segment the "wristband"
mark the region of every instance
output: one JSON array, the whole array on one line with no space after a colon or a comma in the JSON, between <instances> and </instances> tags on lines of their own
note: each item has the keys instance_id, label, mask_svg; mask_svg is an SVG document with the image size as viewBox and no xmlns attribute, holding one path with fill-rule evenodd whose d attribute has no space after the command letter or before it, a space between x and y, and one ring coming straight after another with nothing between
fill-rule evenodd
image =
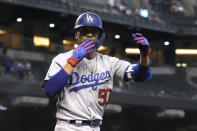
<instances>
[{"instance_id":1,"label":"wristband","mask_svg":"<svg viewBox=\"0 0 197 131\"><path fill-rule=\"evenodd\" d=\"M142 57L143 56L147 56L150 55L150 48L149 50L145 52L141 52Z\"/></svg>"},{"instance_id":2,"label":"wristband","mask_svg":"<svg viewBox=\"0 0 197 131\"><path fill-rule=\"evenodd\" d=\"M74 67L78 64L78 60L72 57L71 57L67 59L67 62L73 66Z\"/></svg>"}]
</instances>

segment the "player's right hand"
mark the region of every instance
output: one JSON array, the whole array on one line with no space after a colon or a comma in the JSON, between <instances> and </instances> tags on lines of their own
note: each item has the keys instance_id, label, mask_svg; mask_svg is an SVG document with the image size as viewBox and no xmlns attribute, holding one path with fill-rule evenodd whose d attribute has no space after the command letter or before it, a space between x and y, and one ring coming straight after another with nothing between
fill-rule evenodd
<instances>
[{"instance_id":1,"label":"player's right hand","mask_svg":"<svg viewBox=\"0 0 197 131\"><path fill-rule=\"evenodd\" d=\"M77 48L76 47L73 51L72 57L78 60L79 63L87 54L88 54L93 51L94 51L95 43L95 41L88 39L86 40L80 44Z\"/></svg>"}]
</instances>

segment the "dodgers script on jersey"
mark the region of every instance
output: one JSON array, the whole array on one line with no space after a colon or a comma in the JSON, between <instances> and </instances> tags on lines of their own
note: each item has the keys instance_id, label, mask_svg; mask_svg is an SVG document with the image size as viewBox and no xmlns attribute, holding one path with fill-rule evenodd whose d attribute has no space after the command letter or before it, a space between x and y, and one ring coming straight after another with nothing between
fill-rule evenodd
<instances>
[{"instance_id":1,"label":"dodgers script on jersey","mask_svg":"<svg viewBox=\"0 0 197 131\"><path fill-rule=\"evenodd\" d=\"M128 65L133 66L129 62L121 60L117 58L104 55L97 53L97 56L94 58L89 60L85 58L80 62L78 64L74 69L72 73L71 78L62 91L58 94L57 111L56 115L57 119L66 120L93 120L98 119L102 120L102 118L104 111L104 107L109 101L110 95L112 91L113 85L113 79L115 75L121 79L123 79L125 71ZM52 60L52 63L44 80L48 80L60 70L65 65L68 58L72 56L72 51L67 52L59 54Z\"/></svg>"}]
</instances>

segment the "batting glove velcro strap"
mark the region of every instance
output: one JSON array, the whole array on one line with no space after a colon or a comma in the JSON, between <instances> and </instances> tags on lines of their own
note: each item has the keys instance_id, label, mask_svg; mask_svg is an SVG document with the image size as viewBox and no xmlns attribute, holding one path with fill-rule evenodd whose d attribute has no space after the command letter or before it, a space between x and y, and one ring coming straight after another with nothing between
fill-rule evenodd
<instances>
[{"instance_id":1,"label":"batting glove velcro strap","mask_svg":"<svg viewBox=\"0 0 197 131\"><path fill-rule=\"evenodd\" d=\"M132 33L132 37L136 45L139 49L140 50L140 54L143 56L148 56L150 53L150 46L148 41L142 34L138 33L134 33L133 35Z\"/></svg>"},{"instance_id":2,"label":"batting glove velcro strap","mask_svg":"<svg viewBox=\"0 0 197 131\"><path fill-rule=\"evenodd\" d=\"M74 67L78 64L78 60L72 57L71 57L67 59L67 62L73 66Z\"/></svg>"}]
</instances>

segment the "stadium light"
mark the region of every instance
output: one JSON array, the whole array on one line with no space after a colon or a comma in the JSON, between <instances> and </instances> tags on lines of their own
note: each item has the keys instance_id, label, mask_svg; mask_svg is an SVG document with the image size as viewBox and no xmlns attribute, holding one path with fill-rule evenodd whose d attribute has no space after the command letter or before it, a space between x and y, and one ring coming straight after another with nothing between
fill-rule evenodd
<instances>
[{"instance_id":1,"label":"stadium light","mask_svg":"<svg viewBox=\"0 0 197 131\"><path fill-rule=\"evenodd\" d=\"M184 118L185 116L185 111L180 109L165 109L156 113L156 116L160 118Z\"/></svg>"},{"instance_id":2,"label":"stadium light","mask_svg":"<svg viewBox=\"0 0 197 131\"><path fill-rule=\"evenodd\" d=\"M186 68L187 67L187 63L182 63L182 67Z\"/></svg>"},{"instance_id":3,"label":"stadium light","mask_svg":"<svg viewBox=\"0 0 197 131\"><path fill-rule=\"evenodd\" d=\"M55 24L54 23L50 23L49 26L50 28L54 28L55 26Z\"/></svg>"},{"instance_id":4,"label":"stadium light","mask_svg":"<svg viewBox=\"0 0 197 131\"><path fill-rule=\"evenodd\" d=\"M138 48L126 48L125 51L126 54L140 54L140 52Z\"/></svg>"},{"instance_id":5,"label":"stadium light","mask_svg":"<svg viewBox=\"0 0 197 131\"><path fill-rule=\"evenodd\" d=\"M4 30L0 29L0 35L1 35L8 33Z\"/></svg>"},{"instance_id":6,"label":"stadium light","mask_svg":"<svg viewBox=\"0 0 197 131\"><path fill-rule=\"evenodd\" d=\"M140 9L140 16L142 16L144 18L148 18L149 14L148 10L146 9Z\"/></svg>"},{"instance_id":7,"label":"stadium light","mask_svg":"<svg viewBox=\"0 0 197 131\"><path fill-rule=\"evenodd\" d=\"M181 67L181 64L180 63L176 63L177 68L178 67Z\"/></svg>"},{"instance_id":8,"label":"stadium light","mask_svg":"<svg viewBox=\"0 0 197 131\"><path fill-rule=\"evenodd\" d=\"M71 45L73 42L69 40L64 40L62 41L63 45Z\"/></svg>"},{"instance_id":9,"label":"stadium light","mask_svg":"<svg viewBox=\"0 0 197 131\"><path fill-rule=\"evenodd\" d=\"M117 113L121 113L122 111L122 106L117 104L107 104L109 105L105 106L105 111L110 112Z\"/></svg>"},{"instance_id":10,"label":"stadium light","mask_svg":"<svg viewBox=\"0 0 197 131\"><path fill-rule=\"evenodd\" d=\"M119 39L120 37L121 36L117 34L116 36L115 34L115 39Z\"/></svg>"},{"instance_id":11,"label":"stadium light","mask_svg":"<svg viewBox=\"0 0 197 131\"><path fill-rule=\"evenodd\" d=\"M48 37L34 36L33 39L34 45L37 46L49 47L50 43L50 41Z\"/></svg>"},{"instance_id":12,"label":"stadium light","mask_svg":"<svg viewBox=\"0 0 197 131\"><path fill-rule=\"evenodd\" d=\"M168 46L170 44L169 41L165 41L164 44L166 46Z\"/></svg>"},{"instance_id":13,"label":"stadium light","mask_svg":"<svg viewBox=\"0 0 197 131\"><path fill-rule=\"evenodd\" d=\"M16 21L20 23L21 21L22 23L23 19L19 17L19 18L16 19Z\"/></svg>"},{"instance_id":14,"label":"stadium light","mask_svg":"<svg viewBox=\"0 0 197 131\"><path fill-rule=\"evenodd\" d=\"M44 107L48 105L49 103L49 98L42 97L30 96L19 96L15 98L11 100L11 101L14 106L29 105L35 106L35 105L37 106Z\"/></svg>"},{"instance_id":15,"label":"stadium light","mask_svg":"<svg viewBox=\"0 0 197 131\"><path fill-rule=\"evenodd\" d=\"M0 111L6 111L7 109L8 108L0 104Z\"/></svg>"},{"instance_id":16,"label":"stadium light","mask_svg":"<svg viewBox=\"0 0 197 131\"><path fill-rule=\"evenodd\" d=\"M176 49L175 51L176 55L197 55L197 49Z\"/></svg>"},{"instance_id":17,"label":"stadium light","mask_svg":"<svg viewBox=\"0 0 197 131\"><path fill-rule=\"evenodd\" d=\"M187 67L187 63L176 63L177 68L178 67L181 67L186 68Z\"/></svg>"}]
</instances>

